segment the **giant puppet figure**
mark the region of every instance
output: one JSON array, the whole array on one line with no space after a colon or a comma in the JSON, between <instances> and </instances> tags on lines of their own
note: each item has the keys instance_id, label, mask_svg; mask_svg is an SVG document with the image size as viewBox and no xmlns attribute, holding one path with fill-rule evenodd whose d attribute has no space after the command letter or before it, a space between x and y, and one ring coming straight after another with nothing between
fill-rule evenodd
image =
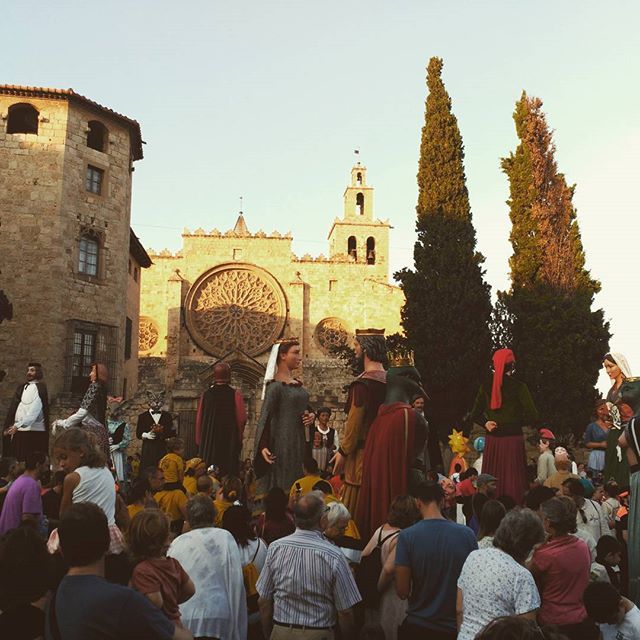
<instances>
[{"instance_id":1,"label":"giant puppet figure","mask_svg":"<svg viewBox=\"0 0 640 640\"><path fill-rule=\"evenodd\" d=\"M5 421L3 444L3 456L8 457L14 457L20 461L25 461L28 452L39 451L48 453L49 431L49 408L47 388L43 380L42 366L35 362L30 362L27 367L26 382L19 385L16 390L10 405Z\"/></svg>"},{"instance_id":2,"label":"giant puppet figure","mask_svg":"<svg viewBox=\"0 0 640 640\"><path fill-rule=\"evenodd\" d=\"M518 506L522 504L527 482L526 475L526 460L522 430L523 426L532 426L538 418L538 414L527 386L513 376L515 369L515 357L511 349L500 349L493 354L493 379L484 383L479 389L471 415L474 422L485 427L486 436L482 467L483 474L489 474L497 478L498 494L506 494L513 498Z\"/></svg>"},{"instance_id":3,"label":"giant puppet figure","mask_svg":"<svg viewBox=\"0 0 640 640\"><path fill-rule=\"evenodd\" d=\"M226 362L218 362L213 367L214 378L213 385L203 393L198 406L195 428L195 440L199 448L199 456L209 465L214 465L219 468L221 477L238 474L238 466L247 416L243 398L239 391L230 386L231 370Z\"/></svg>"},{"instance_id":4,"label":"giant puppet figure","mask_svg":"<svg viewBox=\"0 0 640 640\"><path fill-rule=\"evenodd\" d=\"M278 486L288 492L292 484L302 475L305 452L308 448L306 434L315 421L315 416L309 408L309 395L300 381L294 377L293 372L299 368L302 360L299 340L294 337L277 342L272 348L265 374L263 392L263 403L256 431L254 455L254 467L257 478L257 499L262 499L272 487Z\"/></svg>"},{"instance_id":5,"label":"giant puppet figure","mask_svg":"<svg viewBox=\"0 0 640 640\"><path fill-rule=\"evenodd\" d=\"M344 473L344 485L343 502L352 514L356 513L359 493L362 480L364 449L370 427L377 415L380 407L384 401L386 392L386 372L384 368L387 358L384 329L368 329L364 330L356 330L355 343L355 351L364 372L351 384L345 409L347 417L339 448L333 459L334 463L333 474Z\"/></svg>"},{"instance_id":6,"label":"giant puppet figure","mask_svg":"<svg viewBox=\"0 0 640 640\"><path fill-rule=\"evenodd\" d=\"M141 459L140 467L142 471L150 467L157 467L160 460L167 452L165 440L176 435L173 425L173 417L171 413L163 410L165 391L157 393L147 391L149 410L138 415L136 434L137 438L142 440Z\"/></svg>"},{"instance_id":7,"label":"giant puppet figure","mask_svg":"<svg viewBox=\"0 0 640 640\"><path fill-rule=\"evenodd\" d=\"M398 496L409 494L418 483L424 480L425 464L424 455L428 432L428 425L423 415L412 407L411 402L417 392L424 394L419 373L413 364L413 357L399 356L392 360L392 365L387 373L386 396L377 416L371 425L364 445L362 476L356 515L356 522L364 539L370 537L376 529L386 521L389 504Z\"/></svg>"}]
</instances>

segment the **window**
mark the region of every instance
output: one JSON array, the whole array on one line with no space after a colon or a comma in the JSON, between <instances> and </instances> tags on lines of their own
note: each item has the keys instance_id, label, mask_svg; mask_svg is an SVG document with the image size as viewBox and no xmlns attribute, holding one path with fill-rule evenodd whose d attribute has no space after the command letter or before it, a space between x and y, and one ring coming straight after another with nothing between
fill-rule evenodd
<instances>
[{"instance_id":1,"label":"window","mask_svg":"<svg viewBox=\"0 0 640 640\"><path fill-rule=\"evenodd\" d=\"M128 317L126 318L125 335L124 356L125 360L129 360L131 358L132 348L132 342L133 324L131 319Z\"/></svg>"},{"instance_id":2,"label":"window","mask_svg":"<svg viewBox=\"0 0 640 640\"><path fill-rule=\"evenodd\" d=\"M367 259L367 264L371 265L375 265L375 240L372 236L367 239L366 245Z\"/></svg>"},{"instance_id":3,"label":"window","mask_svg":"<svg viewBox=\"0 0 640 640\"><path fill-rule=\"evenodd\" d=\"M98 275L98 265L99 243L98 239L91 235L86 234L81 236L79 246L79 254L78 271L80 273L95 277Z\"/></svg>"},{"instance_id":4,"label":"window","mask_svg":"<svg viewBox=\"0 0 640 640\"><path fill-rule=\"evenodd\" d=\"M129 275L132 275L132 261L133 260L129 259L128 264L128 271Z\"/></svg>"},{"instance_id":5,"label":"window","mask_svg":"<svg viewBox=\"0 0 640 640\"><path fill-rule=\"evenodd\" d=\"M104 170L98 168L91 165L87 165L86 186L86 190L93 193L100 195L102 191L103 180L104 174Z\"/></svg>"},{"instance_id":6,"label":"window","mask_svg":"<svg viewBox=\"0 0 640 640\"><path fill-rule=\"evenodd\" d=\"M77 394L84 394L89 384L89 375L92 363L97 362L105 364L109 372L108 387L110 392L120 387L117 368L118 352L118 328L76 320L70 320L67 325L68 329L67 336L65 379L65 390Z\"/></svg>"},{"instance_id":7,"label":"window","mask_svg":"<svg viewBox=\"0 0 640 640\"><path fill-rule=\"evenodd\" d=\"M91 366L96 360L96 332L77 328L74 332L73 345L72 370L71 391L75 393L84 393L88 387L89 381L88 377L91 371Z\"/></svg>"},{"instance_id":8,"label":"window","mask_svg":"<svg viewBox=\"0 0 640 640\"><path fill-rule=\"evenodd\" d=\"M240 248L234 248L233 251L233 260L240 260L242 257L242 249Z\"/></svg>"},{"instance_id":9,"label":"window","mask_svg":"<svg viewBox=\"0 0 640 640\"><path fill-rule=\"evenodd\" d=\"M348 243L347 252L349 256L353 257L354 260L357 261L357 248L356 240L355 236L350 236L348 239Z\"/></svg>"},{"instance_id":10,"label":"window","mask_svg":"<svg viewBox=\"0 0 640 640\"><path fill-rule=\"evenodd\" d=\"M32 105L24 103L19 103L10 106L8 110L7 134L22 133L38 134L38 119L39 113Z\"/></svg>"},{"instance_id":11,"label":"window","mask_svg":"<svg viewBox=\"0 0 640 640\"><path fill-rule=\"evenodd\" d=\"M108 130L106 128L100 121L91 121L88 123L87 142L88 147L101 152L105 151Z\"/></svg>"},{"instance_id":12,"label":"window","mask_svg":"<svg viewBox=\"0 0 640 640\"><path fill-rule=\"evenodd\" d=\"M364 196L362 192L359 192L356 196L356 213L359 215L364 215Z\"/></svg>"},{"instance_id":13,"label":"window","mask_svg":"<svg viewBox=\"0 0 640 640\"><path fill-rule=\"evenodd\" d=\"M337 290L337 280L329 280L329 292Z\"/></svg>"},{"instance_id":14,"label":"window","mask_svg":"<svg viewBox=\"0 0 640 640\"><path fill-rule=\"evenodd\" d=\"M134 266L133 275L134 280L137 284L138 281L139 275L139 270L137 266Z\"/></svg>"}]
</instances>

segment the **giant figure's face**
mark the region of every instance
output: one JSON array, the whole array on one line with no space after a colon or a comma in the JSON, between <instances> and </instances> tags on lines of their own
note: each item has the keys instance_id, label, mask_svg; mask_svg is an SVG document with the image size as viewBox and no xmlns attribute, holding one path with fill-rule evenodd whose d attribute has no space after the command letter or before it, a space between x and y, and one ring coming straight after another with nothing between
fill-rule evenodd
<instances>
[{"instance_id":1,"label":"giant figure's face","mask_svg":"<svg viewBox=\"0 0 640 640\"><path fill-rule=\"evenodd\" d=\"M155 412L160 412L164 404L165 392L163 391L156 393L151 391L147 391L148 405L151 410Z\"/></svg>"}]
</instances>

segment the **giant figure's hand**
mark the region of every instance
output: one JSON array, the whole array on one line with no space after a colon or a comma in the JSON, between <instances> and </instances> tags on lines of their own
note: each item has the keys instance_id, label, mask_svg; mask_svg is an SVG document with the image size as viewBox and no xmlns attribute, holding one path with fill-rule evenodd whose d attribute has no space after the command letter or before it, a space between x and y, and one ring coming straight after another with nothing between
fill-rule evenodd
<instances>
[{"instance_id":1,"label":"giant figure's hand","mask_svg":"<svg viewBox=\"0 0 640 640\"><path fill-rule=\"evenodd\" d=\"M275 463L276 457L275 455L271 453L269 449L265 447L261 451L262 456L265 461L270 465Z\"/></svg>"},{"instance_id":2,"label":"giant figure's hand","mask_svg":"<svg viewBox=\"0 0 640 640\"><path fill-rule=\"evenodd\" d=\"M345 464L346 457L342 455L338 450L330 460L330 464L333 463L333 475L339 475L343 472Z\"/></svg>"},{"instance_id":3,"label":"giant figure's hand","mask_svg":"<svg viewBox=\"0 0 640 640\"><path fill-rule=\"evenodd\" d=\"M155 440L156 438L156 433L152 431L150 432L144 432L142 435L142 439Z\"/></svg>"},{"instance_id":4,"label":"giant figure's hand","mask_svg":"<svg viewBox=\"0 0 640 640\"><path fill-rule=\"evenodd\" d=\"M496 429L498 425L497 424L495 421L488 421L485 423L485 427L488 432L491 432Z\"/></svg>"},{"instance_id":5,"label":"giant figure's hand","mask_svg":"<svg viewBox=\"0 0 640 640\"><path fill-rule=\"evenodd\" d=\"M303 426L308 427L314 424L316 415L307 411L306 410L303 414L302 418Z\"/></svg>"}]
</instances>

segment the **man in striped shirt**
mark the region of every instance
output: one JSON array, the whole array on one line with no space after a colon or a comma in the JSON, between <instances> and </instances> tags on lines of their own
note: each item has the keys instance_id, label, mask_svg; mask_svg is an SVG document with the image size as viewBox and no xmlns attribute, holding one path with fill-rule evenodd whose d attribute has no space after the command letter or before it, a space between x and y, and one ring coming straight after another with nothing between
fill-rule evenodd
<instances>
[{"instance_id":1,"label":"man in striped shirt","mask_svg":"<svg viewBox=\"0 0 640 640\"><path fill-rule=\"evenodd\" d=\"M326 508L321 494L313 491L299 499L294 508L296 530L293 534L275 541L270 545L265 563L257 583L261 616L265 637L275 640L333 640L335 624L339 623L343 638L352 638L354 630L354 621L352 607L360 601L361 597L346 560L339 548L327 541L321 533Z\"/></svg>"}]
</instances>

